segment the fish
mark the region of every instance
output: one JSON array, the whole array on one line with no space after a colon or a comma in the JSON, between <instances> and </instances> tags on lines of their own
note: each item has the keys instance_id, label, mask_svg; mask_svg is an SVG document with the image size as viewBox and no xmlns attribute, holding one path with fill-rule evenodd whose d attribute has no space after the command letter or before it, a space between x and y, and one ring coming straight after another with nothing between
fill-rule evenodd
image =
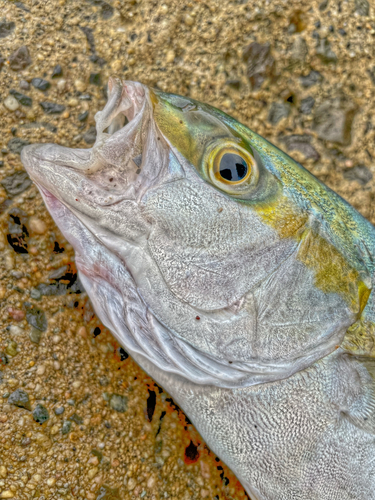
<instances>
[{"instance_id":1,"label":"fish","mask_svg":"<svg viewBox=\"0 0 375 500\"><path fill-rule=\"evenodd\" d=\"M167 391L188 416L213 452L232 469L252 500L375 500L375 320L374 281L375 229L353 207L285 153L238 121L212 106L113 76L108 83L108 102L95 116L97 135L95 143L90 149L73 149L54 144L33 144L22 148L22 163L38 188L53 219L74 249L78 273L98 316L139 365Z\"/></svg>"}]
</instances>

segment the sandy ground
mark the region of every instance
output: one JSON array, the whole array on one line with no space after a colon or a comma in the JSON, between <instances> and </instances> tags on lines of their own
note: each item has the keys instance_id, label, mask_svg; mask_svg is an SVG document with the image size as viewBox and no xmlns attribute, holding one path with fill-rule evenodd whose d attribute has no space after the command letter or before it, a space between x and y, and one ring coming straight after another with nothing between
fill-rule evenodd
<instances>
[{"instance_id":1,"label":"sandy ground","mask_svg":"<svg viewBox=\"0 0 375 500\"><path fill-rule=\"evenodd\" d=\"M88 147L94 140L94 114L104 106L107 78L113 74L207 102L227 112L285 150L355 206L366 217L374 222L374 112L375 68L374 61L375 11L366 0L321 1L235 1L195 0L190 2L138 0L26 0L19 2L0 0L0 308L0 498L77 499L242 499L247 497L233 474L207 447L184 415L171 400L124 352L97 320L76 276L73 253L48 214L37 191L23 172L19 154L25 144L35 142L55 142L72 147Z\"/></svg>"}]
</instances>

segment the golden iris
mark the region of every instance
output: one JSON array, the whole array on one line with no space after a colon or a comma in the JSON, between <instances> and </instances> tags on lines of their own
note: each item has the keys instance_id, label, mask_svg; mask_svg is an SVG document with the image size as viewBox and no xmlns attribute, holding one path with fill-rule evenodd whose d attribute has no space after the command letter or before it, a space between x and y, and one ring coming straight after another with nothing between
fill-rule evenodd
<instances>
[{"instance_id":1,"label":"golden iris","mask_svg":"<svg viewBox=\"0 0 375 500\"><path fill-rule=\"evenodd\" d=\"M250 187L257 179L257 170L254 158L249 152L237 144L229 144L225 143L215 145L209 153L208 158L207 172L210 179L213 184L224 191L234 194L238 194L242 193Z\"/></svg>"}]
</instances>

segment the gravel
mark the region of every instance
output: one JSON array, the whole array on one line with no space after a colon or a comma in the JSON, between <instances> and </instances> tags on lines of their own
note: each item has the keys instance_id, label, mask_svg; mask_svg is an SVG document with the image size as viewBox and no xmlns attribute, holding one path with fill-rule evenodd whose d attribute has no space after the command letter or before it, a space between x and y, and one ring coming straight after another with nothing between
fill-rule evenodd
<instances>
[{"instance_id":1,"label":"gravel","mask_svg":"<svg viewBox=\"0 0 375 500\"><path fill-rule=\"evenodd\" d=\"M40 105L45 113L48 115L59 114L63 113L65 109L64 105L46 101L42 102L40 102Z\"/></svg>"},{"instance_id":2,"label":"gravel","mask_svg":"<svg viewBox=\"0 0 375 500\"><path fill-rule=\"evenodd\" d=\"M47 409L42 405L38 403L32 413L33 417L33 419L37 422L41 424L48 420L49 418L49 413Z\"/></svg>"},{"instance_id":3,"label":"gravel","mask_svg":"<svg viewBox=\"0 0 375 500\"><path fill-rule=\"evenodd\" d=\"M28 96L17 91L11 88L10 92L19 103L24 106L31 107L32 105L32 99ZM29 87L29 86L26 81L27 86L24 85L20 88L24 88L26 91Z\"/></svg>"},{"instance_id":4,"label":"gravel","mask_svg":"<svg viewBox=\"0 0 375 500\"><path fill-rule=\"evenodd\" d=\"M21 46L10 55L8 60L9 66L13 71L17 71L22 70L29 66L32 62L29 52L29 49L25 46Z\"/></svg>"},{"instance_id":5,"label":"gravel","mask_svg":"<svg viewBox=\"0 0 375 500\"><path fill-rule=\"evenodd\" d=\"M25 171L19 171L14 174L6 177L0 182L8 194L10 196L14 196L18 195L22 193L31 186L31 180L28 175Z\"/></svg>"},{"instance_id":6,"label":"gravel","mask_svg":"<svg viewBox=\"0 0 375 500\"><path fill-rule=\"evenodd\" d=\"M31 408L30 401L28 393L21 389L16 389L15 391L11 393L8 399L8 403L21 408L31 411Z\"/></svg>"},{"instance_id":7,"label":"gravel","mask_svg":"<svg viewBox=\"0 0 375 500\"><path fill-rule=\"evenodd\" d=\"M31 80L31 84L37 89L43 91L45 91L50 87L50 83L46 80L41 78L34 78Z\"/></svg>"}]
</instances>

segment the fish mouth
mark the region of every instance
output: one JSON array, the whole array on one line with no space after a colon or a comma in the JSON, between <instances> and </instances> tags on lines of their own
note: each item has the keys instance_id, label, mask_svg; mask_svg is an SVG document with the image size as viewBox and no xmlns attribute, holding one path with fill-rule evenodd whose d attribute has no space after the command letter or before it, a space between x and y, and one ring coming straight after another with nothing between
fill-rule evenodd
<instances>
[{"instance_id":1,"label":"fish mouth","mask_svg":"<svg viewBox=\"0 0 375 500\"><path fill-rule=\"evenodd\" d=\"M151 108L148 88L137 82L122 81L118 78L112 76L108 83L108 99L104 109L95 113L96 131L96 139L92 148L84 149L74 149L54 144L34 144L24 147L21 153L21 160L33 180L39 185L44 185L40 165L49 162L56 166L68 167L83 171L87 174L93 173L107 164L116 161L112 150L119 151L122 144L134 142L134 136L146 108ZM139 167L139 155L136 155L135 167ZM112 148L114 142L113 135L118 143L117 147ZM124 161L124 151L121 151L122 159Z\"/></svg>"}]
</instances>

